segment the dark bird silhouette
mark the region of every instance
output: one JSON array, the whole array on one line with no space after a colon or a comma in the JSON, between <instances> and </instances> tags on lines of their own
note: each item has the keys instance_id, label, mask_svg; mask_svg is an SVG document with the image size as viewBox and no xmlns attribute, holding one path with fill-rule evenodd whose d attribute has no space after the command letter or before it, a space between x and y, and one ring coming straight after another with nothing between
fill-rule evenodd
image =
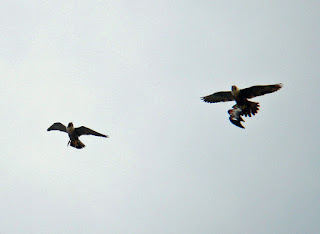
<instances>
[{"instance_id":1,"label":"dark bird silhouette","mask_svg":"<svg viewBox=\"0 0 320 234\"><path fill-rule=\"evenodd\" d=\"M55 123L47 129L47 131L56 130L57 130L68 133L68 135L70 139L68 143L69 146L69 144L73 147L80 149L86 146L79 140L79 138L82 135L93 135L97 136L104 137L108 138L108 135L106 135L102 134L83 126L76 128L73 127L73 123L71 121L68 125L68 127L67 127L59 122L57 122Z\"/></svg>"},{"instance_id":2,"label":"dark bird silhouette","mask_svg":"<svg viewBox=\"0 0 320 234\"><path fill-rule=\"evenodd\" d=\"M239 89L234 84L231 88L231 91L223 91L217 92L207 96L201 97L204 102L213 103L219 102L234 101L236 102L236 109L240 108L242 111L240 117L241 119L241 115L247 116L251 117L251 115L255 115L258 111L260 106L258 102L254 102L247 100L252 98L274 92L282 88L283 84L279 84L269 85L258 85L243 89ZM236 112L239 110L235 110L232 112Z\"/></svg>"},{"instance_id":3,"label":"dark bird silhouette","mask_svg":"<svg viewBox=\"0 0 320 234\"><path fill-rule=\"evenodd\" d=\"M242 122L246 122L242 119L241 114L242 116L242 109L236 105L235 106L234 104L233 109L228 110L229 116L230 114L229 118L230 122L235 125L241 128L245 128L244 127L241 123Z\"/></svg>"}]
</instances>

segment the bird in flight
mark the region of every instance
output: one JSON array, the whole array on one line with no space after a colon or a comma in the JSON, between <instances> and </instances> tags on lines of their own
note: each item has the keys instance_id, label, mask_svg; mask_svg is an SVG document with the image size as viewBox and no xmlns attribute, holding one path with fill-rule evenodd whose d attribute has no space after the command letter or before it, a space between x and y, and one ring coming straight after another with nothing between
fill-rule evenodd
<instances>
[{"instance_id":1,"label":"bird in flight","mask_svg":"<svg viewBox=\"0 0 320 234\"><path fill-rule=\"evenodd\" d=\"M229 111L235 112L240 116L235 119L240 119L242 115L251 117L251 115L255 115L258 111L260 107L258 102L254 102L247 100L252 98L274 92L282 88L283 84L279 84L269 85L258 85L243 89L239 89L238 87L234 85L231 87L231 91L223 91L217 92L207 96L201 97L201 99L205 102L211 103L231 101L235 101L236 105Z\"/></svg>"},{"instance_id":2,"label":"bird in flight","mask_svg":"<svg viewBox=\"0 0 320 234\"><path fill-rule=\"evenodd\" d=\"M69 146L69 144L73 147L80 149L86 146L79 140L79 138L82 135L93 135L97 136L104 137L108 138L108 135L106 135L102 134L83 126L76 128L73 127L73 123L71 122L69 123L67 127L59 122L57 122L55 123L47 129L47 131L56 130L57 130L68 133L68 135L70 139L68 143Z\"/></svg>"}]
</instances>

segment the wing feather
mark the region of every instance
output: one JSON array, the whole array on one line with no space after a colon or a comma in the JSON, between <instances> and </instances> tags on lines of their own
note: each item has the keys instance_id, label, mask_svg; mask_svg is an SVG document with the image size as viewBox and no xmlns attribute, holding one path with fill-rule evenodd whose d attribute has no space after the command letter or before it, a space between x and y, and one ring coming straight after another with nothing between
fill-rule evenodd
<instances>
[{"instance_id":1,"label":"wing feather","mask_svg":"<svg viewBox=\"0 0 320 234\"><path fill-rule=\"evenodd\" d=\"M85 135L93 135L103 137L108 137L108 135L105 135L97 132L93 130L83 126L80 127L76 128L75 129L75 130L78 136Z\"/></svg>"},{"instance_id":2,"label":"wing feather","mask_svg":"<svg viewBox=\"0 0 320 234\"><path fill-rule=\"evenodd\" d=\"M212 103L220 102L233 101L234 99L230 91L220 91L222 92L217 92L207 96L206 96L200 98L205 102Z\"/></svg>"},{"instance_id":3,"label":"wing feather","mask_svg":"<svg viewBox=\"0 0 320 234\"><path fill-rule=\"evenodd\" d=\"M262 85L254 86L240 90L240 94L242 97L243 98L251 98L263 95L274 92L282 88L283 84L279 83L281 84L267 85Z\"/></svg>"},{"instance_id":4,"label":"wing feather","mask_svg":"<svg viewBox=\"0 0 320 234\"><path fill-rule=\"evenodd\" d=\"M62 131L63 132L67 132L66 126L60 123L61 122L57 122L55 123L47 129L47 131L56 130Z\"/></svg>"}]
</instances>

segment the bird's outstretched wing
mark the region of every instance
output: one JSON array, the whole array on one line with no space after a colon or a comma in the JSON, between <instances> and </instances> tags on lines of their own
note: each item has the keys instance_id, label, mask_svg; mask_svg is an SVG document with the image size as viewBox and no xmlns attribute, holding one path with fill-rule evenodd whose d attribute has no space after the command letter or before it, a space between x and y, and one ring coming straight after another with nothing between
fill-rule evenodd
<instances>
[{"instance_id":1,"label":"bird's outstretched wing","mask_svg":"<svg viewBox=\"0 0 320 234\"><path fill-rule=\"evenodd\" d=\"M55 130L63 131L61 132L67 132L66 126L60 123L61 122L57 122L55 123L50 127L46 130L48 131Z\"/></svg>"},{"instance_id":2,"label":"bird's outstretched wing","mask_svg":"<svg viewBox=\"0 0 320 234\"><path fill-rule=\"evenodd\" d=\"M200 98L205 102L212 103L220 102L233 101L234 99L230 91L220 91L222 92L217 92L207 96L206 96Z\"/></svg>"},{"instance_id":3,"label":"bird's outstretched wing","mask_svg":"<svg viewBox=\"0 0 320 234\"><path fill-rule=\"evenodd\" d=\"M241 128L245 129L245 127L241 124L242 123L240 122L244 120L241 120L242 119L240 116L241 119L238 119L229 117L230 122L235 125Z\"/></svg>"},{"instance_id":4,"label":"bird's outstretched wing","mask_svg":"<svg viewBox=\"0 0 320 234\"><path fill-rule=\"evenodd\" d=\"M108 137L108 135L105 135L97 132L86 127L82 126L81 127L75 128L75 130L78 136L85 135L93 135L103 137Z\"/></svg>"},{"instance_id":5,"label":"bird's outstretched wing","mask_svg":"<svg viewBox=\"0 0 320 234\"><path fill-rule=\"evenodd\" d=\"M281 84L267 85L262 85L254 86L240 90L240 95L244 98L252 98L254 97L263 95L274 92L282 88L283 84L279 83Z\"/></svg>"}]
</instances>

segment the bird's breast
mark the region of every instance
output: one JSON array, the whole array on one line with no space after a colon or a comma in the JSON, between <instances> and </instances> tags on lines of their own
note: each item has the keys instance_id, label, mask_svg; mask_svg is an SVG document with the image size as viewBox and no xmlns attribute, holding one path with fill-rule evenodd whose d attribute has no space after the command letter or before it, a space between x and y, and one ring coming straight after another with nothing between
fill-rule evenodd
<instances>
[{"instance_id":1,"label":"bird's breast","mask_svg":"<svg viewBox=\"0 0 320 234\"><path fill-rule=\"evenodd\" d=\"M236 98L237 97L239 96L240 92L240 90L238 89L234 90L231 91L232 96Z\"/></svg>"},{"instance_id":2,"label":"bird's breast","mask_svg":"<svg viewBox=\"0 0 320 234\"><path fill-rule=\"evenodd\" d=\"M74 128L72 127L67 127L67 133L70 135L72 135L73 131L74 133Z\"/></svg>"}]
</instances>

